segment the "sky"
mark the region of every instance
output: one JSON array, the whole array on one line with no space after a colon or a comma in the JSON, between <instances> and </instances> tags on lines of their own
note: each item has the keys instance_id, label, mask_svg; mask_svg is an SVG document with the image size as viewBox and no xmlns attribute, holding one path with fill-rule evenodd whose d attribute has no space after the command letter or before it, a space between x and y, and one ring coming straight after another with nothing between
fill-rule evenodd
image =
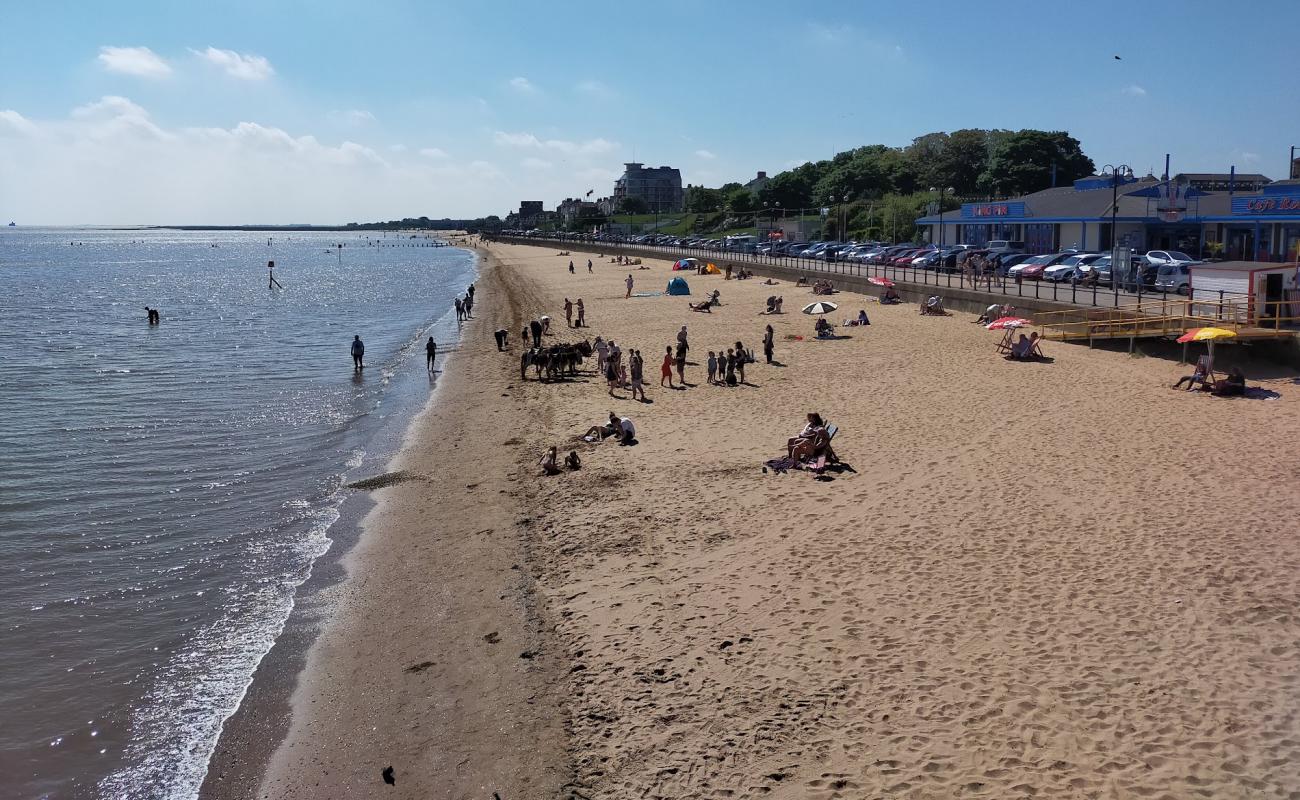
<instances>
[{"instance_id":1,"label":"sky","mask_svg":"<svg viewBox=\"0 0 1300 800\"><path fill-rule=\"evenodd\" d=\"M625 161L680 167L684 183L718 186L875 142L902 147L921 134L969 127L1067 130L1095 162L1160 173L1167 152L1175 172L1258 172L1285 179L1289 147L1300 144L1300 83L1296 57L1300 4L1195 0L1065 2L786 2L526 3L481 1L457 3L325 0L73 3L56 0L0 0L0 220L21 225L339 223L410 217L505 215L523 200L543 200L549 209L566 197L609 195Z\"/></svg>"}]
</instances>

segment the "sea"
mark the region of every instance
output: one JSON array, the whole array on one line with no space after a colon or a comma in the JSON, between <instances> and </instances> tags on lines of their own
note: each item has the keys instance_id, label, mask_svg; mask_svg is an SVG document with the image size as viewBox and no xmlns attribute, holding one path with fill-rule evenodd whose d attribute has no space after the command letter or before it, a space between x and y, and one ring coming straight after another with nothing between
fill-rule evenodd
<instances>
[{"instance_id":1,"label":"sea","mask_svg":"<svg viewBox=\"0 0 1300 800\"><path fill-rule=\"evenodd\" d=\"M336 538L346 483L384 471L413 415L431 399L445 359L459 340L453 302L475 280L477 263L472 251L435 245L427 234L206 232L0 227L0 798L195 798L224 721L233 713L293 608L295 591ZM354 334L365 342L365 369L356 372L349 353ZM435 373L426 370L424 344L431 335L440 347ZM148 325L146 306L160 310L160 324ZM271 260L280 289L268 286Z\"/></svg>"}]
</instances>

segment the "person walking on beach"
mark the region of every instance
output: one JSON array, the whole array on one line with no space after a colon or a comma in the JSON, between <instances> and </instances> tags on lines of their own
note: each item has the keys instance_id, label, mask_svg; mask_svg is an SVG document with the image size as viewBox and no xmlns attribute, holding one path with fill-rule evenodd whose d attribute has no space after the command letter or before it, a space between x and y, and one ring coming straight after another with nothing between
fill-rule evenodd
<instances>
[{"instance_id":1,"label":"person walking on beach","mask_svg":"<svg viewBox=\"0 0 1300 800\"><path fill-rule=\"evenodd\" d=\"M766 363L770 365L773 363L774 345L774 330L769 323L766 327L763 340L763 347Z\"/></svg>"},{"instance_id":2,"label":"person walking on beach","mask_svg":"<svg viewBox=\"0 0 1300 800\"><path fill-rule=\"evenodd\" d=\"M529 324L529 326L535 346L541 346L543 326L539 320L534 319Z\"/></svg>"},{"instance_id":3,"label":"person walking on beach","mask_svg":"<svg viewBox=\"0 0 1300 800\"><path fill-rule=\"evenodd\" d=\"M593 343L593 347L597 355L598 362L597 367L598 372L603 374L608 356L608 345L602 337L597 336Z\"/></svg>"},{"instance_id":4,"label":"person walking on beach","mask_svg":"<svg viewBox=\"0 0 1300 800\"><path fill-rule=\"evenodd\" d=\"M672 383L673 352L671 346L666 346L666 352L661 367L661 388L666 380L670 389L675 388Z\"/></svg>"},{"instance_id":5,"label":"person walking on beach","mask_svg":"<svg viewBox=\"0 0 1300 800\"><path fill-rule=\"evenodd\" d=\"M593 265L591 259L588 259L587 264L588 271L589 273L593 273Z\"/></svg>"},{"instance_id":6,"label":"person walking on beach","mask_svg":"<svg viewBox=\"0 0 1300 800\"><path fill-rule=\"evenodd\" d=\"M576 303L577 313L577 327L585 327L585 307L582 298L578 298Z\"/></svg>"},{"instance_id":7,"label":"person walking on beach","mask_svg":"<svg viewBox=\"0 0 1300 800\"><path fill-rule=\"evenodd\" d=\"M684 370L686 363L686 348L683 343L679 343L677 350L675 361L675 365L677 370L679 382L683 388L686 386L684 375Z\"/></svg>"},{"instance_id":8,"label":"person walking on beach","mask_svg":"<svg viewBox=\"0 0 1300 800\"><path fill-rule=\"evenodd\" d=\"M630 273L629 273L625 281L626 288L625 299L630 298L632 290L634 283L633 278Z\"/></svg>"},{"instance_id":9,"label":"person walking on beach","mask_svg":"<svg viewBox=\"0 0 1300 800\"><path fill-rule=\"evenodd\" d=\"M676 336L677 340L684 356L688 350L687 333L687 326L683 325Z\"/></svg>"},{"instance_id":10,"label":"person walking on beach","mask_svg":"<svg viewBox=\"0 0 1300 800\"><path fill-rule=\"evenodd\" d=\"M354 363L354 371L361 371L364 367L363 361L364 351L364 345L359 335L355 335L350 350Z\"/></svg>"},{"instance_id":11,"label":"person walking on beach","mask_svg":"<svg viewBox=\"0 0 1300 800\"><path fill-rule=\"evenodd\" d=\"M475 294L475 285L471 283L467 288L468 299L472 302L474 298Z\"/></svg>"},{"instance_id":12,"label":"person walking on beach","mask_svg":"<svg viewBox=\"0 0 1300 800\"><path fill-rule=\"evenodd\" d=\"M566 326L572 328L573 304L567 297L564 300L564 309L566 317Z\"/></svg>"},{"instance_id":13,"label":"person walking on beach","mask_svg":"<svg viewBox=\"0 0 1300 800\"><path fill-rule=\"evenodd\" d=\"M504 351L507 343L508 336L508 332L505 328L494 331L494 335L498 351Z\"/></svg>"},{"instance_id":14,"label":"person walking on beach","mask_svg":"<svg viewBox=\"0 0 1300 800\"><path fill-rule=\"evenodd\" d=\"M631 350L629 355L631 379L631 391L632 399L636 401L639 392L641 402L647 402L643 385L643 360L639 351L635 350Z\"/></svg>"},{"instance_id":15,"label":"person walking on beach","mask_svg":"<svg viewBox=\"0 0 1300 800\"><path fill-rule=\"evenodd\" d=\"M473 296L471 294L466 297L463 304L464 314L467 319L472 317Z\"/></svg>"},{"instance_id":16,"label":"person walking on beach","mask_svg":"<svg viewBox=\"0 0 1300 800\"><path fill-rule=\"evenodd\" d=\"M431 372L434 371L436 356L437 346L431 335L426 344L426 358L427 370Z\"/></svg>"},{"instance_id":17,"label":"person walking on beach","mask_svg":"<svg viewBox=\"0 0 1300 800\"><path fill-rule=\"evenodd\" d=\"M464 320L464 308L461 300L458 296L454 301L455 309L458 323Z\"/></svg>"},{"instance_id":18,"label":"person walking on beach","mask_svg":"<svg viewBox=\"0 0 1300 800\"><path fill-rule=\"evenodd\" d=\"M571 275L576 273L575 272L574 262L571 259L568 265L568 270Z\"/></svg>"}]
</instances>

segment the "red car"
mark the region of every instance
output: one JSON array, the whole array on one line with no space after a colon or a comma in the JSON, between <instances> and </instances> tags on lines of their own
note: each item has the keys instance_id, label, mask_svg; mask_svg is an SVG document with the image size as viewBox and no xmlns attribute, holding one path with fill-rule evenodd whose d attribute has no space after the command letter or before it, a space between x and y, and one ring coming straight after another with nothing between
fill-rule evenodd
<instances>
[{"instance_id":1,"label":"red car","mask_svg":"<svg viewBox=\"0 0 1300 800\"><path fill-rule=\"evenodd\" d=\"M1041 280L1046 269L1062 262L1068 258L1077 254L1072 252L1062 252L1054 255L1047 259L1036 258L1031 261L1040 261L1043 263L1034 263L1024 267L1019 273L1021 278L1025 280Z\"/></svg>"},{"instance_id":2,"label":"red car","mask_svg":"<svg viewBox=\"0 0 1300 800\"><path fill-rule=\"evenodd\" d=\"M894 266L910 266L912 259L922 250L918 249L914 249L904 251L893 258L889 263Z\"/></svg>"}]
</instances>

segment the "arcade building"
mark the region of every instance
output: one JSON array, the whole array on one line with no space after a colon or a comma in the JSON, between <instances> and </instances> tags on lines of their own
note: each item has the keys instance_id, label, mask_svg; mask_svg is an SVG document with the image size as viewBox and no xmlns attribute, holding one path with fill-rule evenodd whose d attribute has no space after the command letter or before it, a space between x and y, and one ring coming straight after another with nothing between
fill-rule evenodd
<instances>
[{"instance_id":1,"label":"arcade building","mask_svg":"<svg viewBox=\"0 0 1300 800\"><path fill-rule=\"evenodd\" d=\"M1293 263L1300 257L1300 179L1273 182L1261 175L1179 174L1168 180L1146 177L1095 175L1075 181L1072 186L1056 187L1005 201L963 203L961 208L919 218L916 223L927 228L930 242L981 246L992 240L1020 241L1030 253L1050 253L1069 248L1097 252L1112 249L1112 237L1139 254L1153 249L1182 251L1196 258L1216 257L1228 260Z\"/></svg>"}]
</instances>

